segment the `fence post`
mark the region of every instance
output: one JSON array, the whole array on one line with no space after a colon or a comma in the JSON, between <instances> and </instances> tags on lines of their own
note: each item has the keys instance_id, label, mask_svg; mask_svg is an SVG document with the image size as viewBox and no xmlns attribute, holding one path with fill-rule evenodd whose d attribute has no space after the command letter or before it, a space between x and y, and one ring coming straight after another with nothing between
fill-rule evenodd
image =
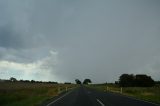
<instances>
[{"instance_id":1,"label":"fence post","mask_svg":"<svg viewBox=\"0 0 160 106\"><path fill-rule=\"evenodd\" d=\"M120 92L121 94L123 91L122 86Z\"/></svg>"},{"instance_id":2,"label":"fence post","mask_svg":"<svg viewBox=\"0 0 160 106\"><path fill-rule=\"evenodd\" d=\"M58 94L60 94L60 87L58 87Z\"/></svg>"},{"instance_id":3,"label":"fence post","mask_svg":"<svg viewBox=\"0 0 160 106\"><path fill-rule=\"evenodd\" d=\"M107 92L109 90L107 85Z\"/></svg>"},{"instance_id":4,"label":"fence post","mask_svg":"<svg viewBox=\"0 0 160 106\"><path fill-rule=\"evenodd\" d=\"M66 86L66 92L68 90Z\"/></svg>"}]
</instances>

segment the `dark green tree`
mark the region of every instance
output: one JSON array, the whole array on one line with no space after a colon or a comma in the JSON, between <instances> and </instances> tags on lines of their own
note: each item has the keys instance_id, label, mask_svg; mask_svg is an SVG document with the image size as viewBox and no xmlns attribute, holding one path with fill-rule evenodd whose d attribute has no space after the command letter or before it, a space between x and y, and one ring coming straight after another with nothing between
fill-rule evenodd
<instances>
[{"instance_id":1,"label":"dark green tree","mask_svg":"<svg viewBox=\"0 0 160 106\"><path fill-rule=\"evenodd\" d=\"M13 77L12 78L11 76L10 81L15 82L17 81L17 79Z\"/></svg>"},{"instance_id":2,"label":"dark green tree","mask_svg":"<svg viewBox=\"0 0 160 106\"><path fill-rule=\"evenodd\" d=\"M155 84L153 79L149 76L141 74L142 75L136 75L135 78L136 85L140 87L150 87L155 85L153 84Z\"/></svg>"},{"instance_id":3,"label":"dark green tree","mask_svg":"<svg viewBox=\"0 0 160 106\"><path fill-rule=\"evenodd\" d=\"M140 74L136 75L130 74L131 75L127 74L122 74L119 79L119 85L125 87L134 87L132 86L141 87L149 87L154 86L155 82L154 81L151 77L144 74Z\"/></svg>"},{"instance_id":4,"label":"dark green tree","mask_svg":"<svg viewBox=\"0 0 160 106\"><path fill-rule=\"evenodd\" d=\"M83 84L86 84L91 83L93 82L89 79L85 79L83 82Z\"/></svg>"},{"instance_id":5,"label":"dark green tree","mask_svg":"<svg viewBox=\"0 0 160 106\"><path fill-rule=\"evenodd\" d=\"M31 83L35 83L35 80L31 80Z\"/></svg>"},{"instance_id":6,"label":"dark green tree","mask_svg":"<svg viewBox=\"0 0 160 106\"><path fill-rule=\"evenodd\" d=\"M75 80L76 84L81 84L81 81L78 79Z\"/></svg>"},{"instance_id":7,"label":"dark green tree","mask_svg":"<svg viewBox=\"0 0 160 106\"><path fill-rule=\"evenodd\" d=\"M134 80L135 82L134 78L135 79L133 74L128 75L130 74L122 74L119 79L119 82L120 86L127 87L129 87L134 86Z\"/></svg>"}]
</instances>

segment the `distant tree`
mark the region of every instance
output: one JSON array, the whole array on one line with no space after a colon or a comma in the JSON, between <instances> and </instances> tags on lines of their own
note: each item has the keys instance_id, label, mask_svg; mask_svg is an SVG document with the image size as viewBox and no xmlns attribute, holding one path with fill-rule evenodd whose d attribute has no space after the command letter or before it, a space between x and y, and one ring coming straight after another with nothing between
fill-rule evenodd
<instances>
[{"instance_id":1,"label":"distant tree","mask_svg":"<svg viewBox=\"0 0 160 106\"><path fill-rule=\"evenodd\" d=\"M85 79L83 82L83 84L86 84L91 83L93 82L89 79Z\"/></svg>"},{"instance_id":2,"label":"distant tree","mask_svg":"<svg viewBox=\"0 0 160 106\"><path fill-rule=\"evenodd\" d=\"M31 83L35 83L35 80L31 80Z\"/></svg>"},{"instance_id":3,"label":"distant tree","mask_svg":"<svg viewBox=\"0 0 160 106\"><path fill-rule=\"evenodd\" d=\"M115 84L118 85L119 83L119 81L115 81Z\"/></svg>"},{"instance_id":4,"label":"distant tree","mask_svg":"<svg viewBox=\"0 0 160 106\"><path fill-rule=\"evenodd\" d=\"M22 82L28 83L31 81L29 80L25 80Z\"/></svg>"},{"instance_id":5,"label":"distant tree","mask_svg":"<svg viewBox=\"0 0 160 106\"><path fill-rule=\"evenodd\" d=\"M131 87L135 86L140 87L149 87L154 85L154 80L149 76L141 74L142 75L135 75L135 76L132 74L128 75L130 74L122 74L119 79L119 85L125 87Z\"/></svg>"},{"instance_id":6,"label":"distant tree","mask_svg":"<svg viewBox=\"0 0 160 106\"><path fill-rule=\"evenodd\" d=\"M76 84L81 84L81 81L78 79L75 80Z\"/></svg>"},{"instance_id":7,"label":"distant tree","mask_svg":"<svg viewBox=\"0 0 160 106\"><path fill-rule=\"evenodd\" d=\"M127 87L134 86L134 75L132 74L128 75L130 74L122 74L119 79L119 82L120 86Z\"/></svg>"},{"instance_id":8,"label":"distant tree","mask_svg":"<svg viewBox=\"0 0 160 106\"><path fill-rule=\"evenodd\" d=\"M21 80L18 81L23 82L22 78Z\"/></svg>"},{"instance_id":9,"label":"distant tree","mask_svg":"<svg viewBox=\"0 0 160 106\"><path fill-rule=\"evenodd\" d=\"M58 84L58 82L52 82L52 84Z\"/></svg>"},{"instance_id":10,"label":"distant tree","mask_svg":"<svg viewBox=\"0 0 160 106\"><path fill-rule=\"evenodd\" d=\"M71 82L66 82L63 84L71 84Z\"/></svg>"},{"instance_id":11,"label":"distant tree","mask_svg":"<svg viewBox=\"0 0 160 106\"><path fill-rule=\"evenodd\" d=\"M12 78L11 76L10 81L15 82L17 81L17 79L13 77Z\"/></svg>"},{"instance_id":12,"label":"distant tree","mask_svg":"<svg viewBox=\"0 0 160 106\"><path fill-rule=\"evenodd\" d=\"M135 78L136 85L140 87L150 87L154 85L155 84L153 79L149 76L141 74L142 75L136 75Z\"/></svg>"},{"instance_id":13,"label":"distant tree","mask_svg":"<svg viewBox=\"0 0 160 106\"><path fill-rule=\"evenodd\" d=\"M155 81L155 84L160 84L160 81Z\"/></svg>"},{"instance_id":14,"label":"distant tree","mask_svg":"<svg viewBox=\"0 0 160 106\"><path fill-rule=\"evenodd\" d=\"M42 83L42 81L35 81L38 83Z\"/></svg>"}]
</instances>

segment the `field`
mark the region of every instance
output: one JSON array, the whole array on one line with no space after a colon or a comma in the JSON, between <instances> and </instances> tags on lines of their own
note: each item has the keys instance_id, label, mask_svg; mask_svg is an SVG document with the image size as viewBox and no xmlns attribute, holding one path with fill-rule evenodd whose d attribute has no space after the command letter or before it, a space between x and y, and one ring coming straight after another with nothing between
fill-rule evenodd
<instances>
[{"instance_id":1,"label":"field","mask_svg":"<svg viewBox=\"0 0 160 106\"><path fill-rule=\"evenodd\" d=\"M57 95L62 92L70 89L74 87L76 87L76 85L72 84L58 84L40 83L34 83L16 82L0 82L0 105L3 106L35 106L39 105L46 100L52 98L52 97Z\"/></svg>"},{"instance_id":2,"label":"field","mask_svg":"<svg viewBox=\"0 0 160 106\"><path fill-rule=\"evenodd\" d=\"M45 101L51 98L60 94L61 92L77 87L77 85L71 84L59 84L41 83L35 83L17 82L0 82L0 105L3 106L35 106L39 105ZM92 88L100 90L106 92L111 92L120 93L124 95L131 96L136 98L141 99L152 102L160 104L160 85L159 85L152 87L123 87L122 90L119 86L112 84L106 84L108 85L100 84L91 84L93 85L88 85L88 87L92 87Z\"/></svg>"},{"instance_id":3,"label":"field","mask_svg":"<svg viewBox=\"0 0 160 106\"><path fill-rule=\"evenodd\" d=\"M124 87L122 88L116 85L112 84L105 85L101 84L102 85L99 84L95 85L90 85L88 86L105 92L111 92L120 93L124 95L130 96L140 99L151 102L155 103L160 104L160 85L159 85L152 87Z\"/></svg>"}]
</instances>

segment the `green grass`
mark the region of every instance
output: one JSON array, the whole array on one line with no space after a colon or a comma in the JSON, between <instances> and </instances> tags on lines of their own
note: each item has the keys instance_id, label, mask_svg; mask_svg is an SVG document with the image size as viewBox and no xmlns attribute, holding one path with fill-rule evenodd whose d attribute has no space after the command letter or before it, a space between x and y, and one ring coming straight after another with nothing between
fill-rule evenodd
<instances>
[{"instance_id":1,"label":"green grass","mask_svg":"<svg viewBox=\"0 0 160 106\"><path fill-rule=\"evenodd\" d=\"M122 90L122 94L125 95L134 97L140 99L147 101L149 101L155 103L160 104L160 86L156 86L152 87L123 87ZM100 85L96 84L98 85L90 85L88 86L96 89L99 90L106 92L107 92L109 91L110 92L121 93L121 89L119 86L112 84L114 85ZM107 91L107 87L108 87L108 91Z\"/></svg>"},{"instance_id":2,"label":"green grass","mask_svg":"<svg viewBox=\"0 0 160 106\"><path fill-rule=\"evenodd\" d=\"M152 102L157 103L159 103L160 105L160 88L156 87L126 87L128 88L123 88L123 94L135 97L139 99L141 99Z\"/></svg>"},{"instance_id":3,"label":"green grass","mask_svg":"<svg viewBox=\"0 0 160 106\"><path fill-rule=\"evenodd\" d=\"M61 91L63 91L67 88L65 87L70 88L74 87L77 85L69 84L55 84L37 83L23 83L18 82L12 83L14 82L8 82L2 83L1 81L0 86L0 105L3 106L35 106L39 105L46 100L58 95L58 89L60 88Z\"/></svg>"}]
</instances>

